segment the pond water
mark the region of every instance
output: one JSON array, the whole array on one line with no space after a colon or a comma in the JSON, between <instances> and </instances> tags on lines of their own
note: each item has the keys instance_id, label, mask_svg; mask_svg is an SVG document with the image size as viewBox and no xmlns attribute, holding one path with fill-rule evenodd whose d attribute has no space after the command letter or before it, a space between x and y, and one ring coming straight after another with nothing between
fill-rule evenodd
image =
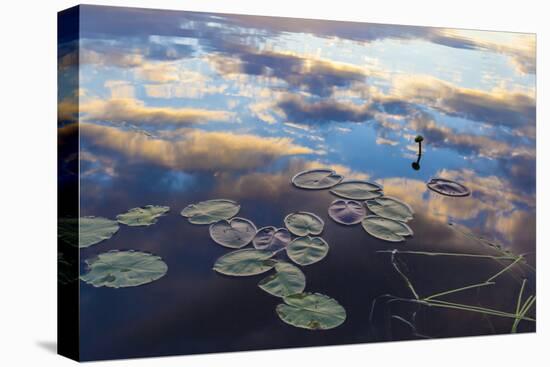
<instances>
[{"instance_id":1,"label":"pond water","mask_svg":"<svg viewBox=\"0 0 550 367\"><path fill-rule=\"evenodd\" d=\"M171 210L151 226L121 226L113 238L80 250L81 275L86 272L85 260L111 250L135 250L159 255L169 268L165 276L146 285L124 288L94 287L80 280L81 357L86 360L420 339L510 333L515 319L511 317L377 297L388 294L405 299L415 298L403 276L407 277L420 297L485 282L513 261L489 258L397 253L393 262L390 250L503 256L499 250L473 237L481 237L516 255L524 254L526 264L519 262L488 285L446 295L445 301L515 314L518 296L524 280L523 302L535 292L535 112L534 35L383 25L93 7L81 7L80 72L80 215L112 218L133 208L148 205L168 206ZM186 205L212 199L231 199L241 204L238 216L251 220L258 229L265 226L283 227L286 214L303 210L318 215L325 223L321 237L331 246L327 256L317 263L301 267L306 279L306 292L319 292L333 298L346 309L346 322L331 330L306 330L283 323L274 310L282 300L263 291L256 284L268 274L246 277L227 277L211 270L217 258L231 251L210 239L208 225L192 224L179 213ZM415 234L400 243L385 242L367 234L360 224L345 227L328 216L328 208L337 197L326 190L306 190L293 186L290 179L299 172L315 168L330 168L348 180L365 180L382 185L385 194L409 204L416 214L408 224ZM428 189L426 185L433 178L452 179L472 190L467 197L446 197ZM535 322L524 320L516 327L518 332L535 331ZM422 156L418 157L417 135L423 135ZM534 305L525 316L535 318Z\"/></svg>"}]
</instances>

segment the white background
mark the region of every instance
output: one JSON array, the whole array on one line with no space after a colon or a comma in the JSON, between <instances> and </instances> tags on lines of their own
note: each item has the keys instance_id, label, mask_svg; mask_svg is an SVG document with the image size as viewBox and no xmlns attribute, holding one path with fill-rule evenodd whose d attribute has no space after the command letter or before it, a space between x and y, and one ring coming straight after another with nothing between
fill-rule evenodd
<instances>
[{"instance_id":1,"label":"white background","mask_svg":"<svg viewBox=\"0 0 550 367\"><path fill-rule=\"evenodd\" d=\"M0 366L66 366L74 363L55 354L56 324L56 11L78 4L73 1L52 0L32 2L20 0L4 2L0 15L1 38L0 49L0 199ZM402 0L352 1L260 0L93 1L98 4L313 18L530 32L537 32L538 59L537 144L538 165L537 219L538 255L537 334L392 343L255 352L103 362L97 364L103 366L257 366L305 365L336 366L398 366L480 366L487 364L498 366L533 366L548 365L550 344L548 314L548 259L549 234L548 217L549 197L548 164L550 144L548 101L549 29L548 11L544 9L545 1L473 1L465 0L443 1Z\"/></svg>"}]
</instances>

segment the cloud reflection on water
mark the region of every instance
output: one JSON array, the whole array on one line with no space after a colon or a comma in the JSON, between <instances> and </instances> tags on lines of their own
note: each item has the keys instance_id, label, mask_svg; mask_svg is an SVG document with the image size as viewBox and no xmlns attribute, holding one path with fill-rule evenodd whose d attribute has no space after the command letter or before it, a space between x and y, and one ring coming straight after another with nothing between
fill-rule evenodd
<instances>
[{"instance_id":1,"label":"cloud reflection on water","mask_svg":"<svg viewBox=\"0 0 550 367\"><path fill-rule=\"evenodd\" d=\"M458 222L479 235L499 241L515 252L535 251L535 43L533 35L374 24L111 8L85 7L80 54L81 89L60 102L60 144L65 133L77 129L73 122L80 118L82 214L112 217L133 207L149 204L169 205L173 212L146 232L124 230L112 239L109 249L130 247L160 253L168 262L171 276L148 287L139 295L130 292L105 295L99 290L82 287L82 308L108 314L119 307L132 309L126 318L109 317L98 324L93 312L84 313L83 325L91 327L88 355L164 354L185 349L188 353L230 349L386 340L370 330L368 315L362 314L375 296L386 292L407 293L386 259L375 252L389 246L369 237L359 226L348 228L333 223L325 213L334 196L326 191L310 192L292 187L290 177L305 169L328 167L350 179L369 179L383 184L385 192L410 204L418 214L411 224L416 234L405 245L413 249L465 251L481 251L479 245L465 240L448 226L449 221ZM324 235L332 248L325 262L307 269L308 288L332 295L346 306L352 321L324 337L286 328L273 315L274 300L259 294L254 278L239 284L211 272L212 261L224 252L209 241L206 228L191 226L176 214L189 203L214 198L235 199L243 206L241 215L253 220L257 226L280 225L286 213L307 209L322 216L328 226ZM460 285L493 269L482 261L466 271L464 263L410 259L410 269L423 293ZM463 320L464 324L432 330L436 336L483 334L491 331L474 316L442 314L442 320ZM473 191L469 198L446 198L429 191L425 184L432 176L458 180ZM66 75L79 59L61 44L60 73ZM425 136L421 170L409 169L417 149L412 140L419 134ZM485 299L507 307L510 300L488 295ZM117 331L102 341L95 331ZM88 255L107 249L104 245L87 250ZM203 328L214 315L218 324ZM226 330L244 330L238 338ZM116 342L117 337L128 342L126 347ZM75 96L80 98L80 109L76 109ZM508 325L498 324L498 332Z\"/></svg>"}]
</instances>

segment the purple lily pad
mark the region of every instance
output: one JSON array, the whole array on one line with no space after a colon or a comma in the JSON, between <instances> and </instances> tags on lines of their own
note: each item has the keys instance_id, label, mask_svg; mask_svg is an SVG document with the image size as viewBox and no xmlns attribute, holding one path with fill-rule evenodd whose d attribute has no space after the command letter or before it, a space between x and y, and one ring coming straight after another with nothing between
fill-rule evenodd
<instances>
[{"instance_id":1,"label":"purple lily pad","mask_svg":"<svg viewBox=\"0 0 550 367\"><path fill-rule=\"evenodd\" d=\"M340 199L332 202L328 209L328 213L331 218L335 221L341 224L348 225L352 225L360 223L362 219L366 216L367 212L365 207L362 203L352 200L344 200Z\"/></svg>"},{"instance_id":2,"label":"purple lily pad","mask_svg":"<svg viewBox=\"0 0 550 367\"><path fill-rule=\"evenodd\" d=\"M285 228L277 228L272 226L268 226L259 229L256 234L252 241L253 245L256 249L273 251L274 252L286 247L291 241L291 235L289 231Z\"/></svg>"}]
</instances>

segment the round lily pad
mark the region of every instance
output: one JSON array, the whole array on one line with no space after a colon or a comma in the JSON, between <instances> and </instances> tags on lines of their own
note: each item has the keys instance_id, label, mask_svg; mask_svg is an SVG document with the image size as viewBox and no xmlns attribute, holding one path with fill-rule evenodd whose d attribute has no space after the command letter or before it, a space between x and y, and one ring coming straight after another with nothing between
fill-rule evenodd
<instances>
[{"instance_id":1,"label":"round lily pad","mask_svg":"<svg viewBox=\"0 0 550 367\"><path fill-rule=\"evenodd\" d=\"M231 248L240 248L245 246L250 243L256 234L256 227L252 222L244 218L236 217L228 221L224 220L218 221L210 226L209 230L211 238L217 243L223 246Z\"/></svg>"},{"instance_id":2,"label":"round lily pad","mask_svg":"<svg viewBox=\"0 0 550 367\"><path fill-rule=\"evenodd\" d=\"M367 213L366 208L362 203L356 201L350 200L344 200L340 199L332 202L328 209L328 213L331 218L335 221L341 224L347 225L351 225L359 223L365 217Z\"/></svg>"},{"instance_id":3,"label":"round lily pad","mask_svg":"<svg viewBox=\"0 0 550 367\"><path fill-rule=\"evenodd\" d=\"M442 195L454 197L465 197L470 195L471 191L465 186L457 182L445 179L440 178L436 178L431 180L427 183L427 187L431 190Z\"/></svg>"},{"instance_id":4,"label":"round lily pad","mask_svg":"<svg viewBox=\"0 0 550 367\"><path fill-rule=\"evenodd\" d=\"M240 205L235 201L224 199L215 199L213 200L204 201L194 204L190 204L181 211L181 215L188 218L189 222L195 224L211 224L221 220L229 219L237 214L240 209Z\"/></svg>"},{"instance_id":5,"label":"round lily pad","mask_svg":"<svg viewBox=\"0 0 550 367\"><path fill-rule=\"evenodd\" d=\"M263 290L277 297L284 297L293 294L301 293L305 288L306 278L302 271L297 267L291 264L284 262L277 262L275 265L276 274L271 275L261 280L258 285Z\"/></svg>"},{"instance_id":6,"label":"round lily pad","mask_svg":"<svg viewBox=\"0 0 550 367\"><path fill-rule=\"evenodd\" d=\"M310 234L314 235L318 235L323 231L324 223L322 219L312 213L300 211L287 215L284 220L286 226L291 233L297 236L305 236Z\"/></svg>"},{"instance_id":7,"label":"round lily pad","mask_svg":"<svg viewBox=\"0 0 550 367\"><path fill-rule=\"evenodd\" d=\"M329 169L314 169L301 172L295 175L291 180L293 184L297 187L305 189L324 189L332 187L342 181L343 176L336 174L333 170Z\"/></svg>"},{"instance_id":8,"label":"round lily pad","mask_svg":"<svg viewBox=\"0 0 550 367\"><path fill-rule=\"evenodd\" d=\"M285 228L276 228L272 226L268 226L259 229L256 234L252 241L255 248L261 250L277 251L281 249L286 247L291 241L291 235L289 231Z\"/></svg>"},{"instance_id":9,"label":"round lily pad","mask_svg":"<svg viewBox=\"0 0 550 367\"><path fill-rule=\"evenodd\" d=\"M276 311L281 320L290 325L301 328L313 330L325 330L334 328L342 324L346 319L346 311L337 301L330 297L317 293L302 293L283 297L284 303L277 306Z\"/></svg>"},{"instance_id":10,"label":"round lily pad","mask_svg":"<svg viewBox=\"0 0 550 367\"><path fill-rule=\"evenodd\" d=\"M349 199L358 200L366 200L376 198L382 196L382 187L378 184L365 181L348 181L346 182L342 182L333 187L330 192L338 196Z\"/></svg>"},{"instance_id":11,"label":"round lily pad","mask_svg":"<svg viewBox=\"0 0 550 367\"><path fill-rule=\"evenodd\" d=\"M253 249L244 249L231 252L219 258L214 265L213 269L219 273L234 276L248 276L260 274L270 270L274 267L275 263L272 259L273 252L269 251Z\"/></svg>"},{"instance_id":12,"label":"round lily pad","mask_svg":"<svg viewBox=\"0 0 550 367\"><path fill-rule=\"evenodd\" d=\"M117 222L130 226L147 226L155 224L157 222L158 218L166 214L171 209L167 206L146 205L148 206L133 208L127 212L122 214L117 215Z\"/></svg>"},{"instance_id":13,"label":"round lily pad","mask_svg":"<svg viewBox=\"0 0 550 367\"><path fill-rule=\"evenodd\" d=\"M366 205L370 211L379 216L399 221L406 222L413 219L414 210L407 204L395 198L388 196L382 196L384 197L377 198L370 200L366 201Z\"/></svg>"},{"instance_id":14,"label":"round lily pad","mask_svg":"<svg viewBox=\"0 0 550 367\"><path fill-rule=\"evenodd\" d=\"M79 230L80 234L79 241L79 248L85 248L94 245L110 238L119 230L119 225L116 221L100 217L88 216L90 217L81 217L79 221Z\"/></svg>"},{"instance_id":15,"label":"round lily pad","mask_svg":"<svg viewBox=\"0 0 550 367\"><path fill-rule=\"evenodd\" d=\"M290 259L297 264L303 266L315 263L323 259L327 254L329 250L329 246L323 238L319 237L313 237L308 236L296 238L289 244L286 250Z\"/></svg>"},{"instance_id":16,"label":"round lily pad","mask_svg":"<svg viewBox=\"0 0 550 367\"><path fill-rule=\"evenodd\" d=\"M162 277L166 274L168 268L165 262L158 256L148 253L136 251L115 251L117 250L100 254L96 257L86 260L88 271L80 277L83 281L96 287L100 287L104 286L113 288L130 287L138 286L152 282Z\"/></svg>"},{"instance_id":17,"label":"round lily pad","mask_svg":"<svg viewBox=\"0 0 550 367\"><path fill-rule=\"evenodd\" d=\"M405 223L386 218L371 215L364 218L361 223L365 231L372 236L390 242L401 242L405 240L404 236L409 236L413 235L412 229L407 225Z\"/></svg>"}]
</instances>

